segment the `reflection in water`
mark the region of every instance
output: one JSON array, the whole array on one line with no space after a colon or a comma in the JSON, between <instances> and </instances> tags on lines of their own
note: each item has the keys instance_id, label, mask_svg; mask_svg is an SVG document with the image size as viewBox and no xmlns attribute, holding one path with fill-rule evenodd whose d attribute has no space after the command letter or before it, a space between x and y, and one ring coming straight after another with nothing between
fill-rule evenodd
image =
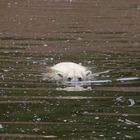
<instances>
[{"instance_id":1,"label":"reflection in water","mask_svg":"<svg viewBox=\"0 0 140 140\"><path fill-rule=\"evenodd\" d=\"M135 80L139 80L140 78L138 77L125 77L127 78L123 77L125 78L119 78L115 80L120 81L128 81Z\"/></svg>"},{"instance_id":2,"label":"reflection in water","mask_svg":"<svg viewBox=\"0 0 140 140\"><path fill-rule=\"evenodd\" d=\"M85 91L93 89L89 86L85 88L85 87L79 85L75 85L73 86L67 86L62 88L60 87L55 89L58 90L71 91Z\"/></svg>"}]
</instances>

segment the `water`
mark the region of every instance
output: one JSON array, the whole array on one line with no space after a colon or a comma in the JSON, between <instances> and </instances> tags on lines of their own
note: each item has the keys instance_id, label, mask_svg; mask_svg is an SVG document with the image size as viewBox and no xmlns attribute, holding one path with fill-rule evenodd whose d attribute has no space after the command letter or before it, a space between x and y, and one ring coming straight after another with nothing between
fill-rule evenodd
<instances>
[{"instance_id":1,"label":"water","mask_svg":"<svg viewBox=\"0 0 140 140\"><path fill-rule=\"evenodd\" d=\"M140 86L140 79L131 79L129 78L140 77L139 65L140 61L140 44L139 40L140 36L139 31L140 13L139 9L140 5L139 1L134 1L130 0L120 1L110 0L106 1L90 0L61 0L43 1L39 0L21 1L14 1L6 0L0 2L0 13L2 17L0 20L0 97L0 137L4 139L50 139L79 139L83 140L102 139L139 139L140 137ZM96 77L96 81L102 81L111 80L111 82L102 82L83 87L78 87L74 88L42 80L41 73L46 72L46 67L63 61L71 61L82 64L91 68L94 72L98 73L104 71L109 71L109 73L104 73Z\"/></svg>"}]
</instances>

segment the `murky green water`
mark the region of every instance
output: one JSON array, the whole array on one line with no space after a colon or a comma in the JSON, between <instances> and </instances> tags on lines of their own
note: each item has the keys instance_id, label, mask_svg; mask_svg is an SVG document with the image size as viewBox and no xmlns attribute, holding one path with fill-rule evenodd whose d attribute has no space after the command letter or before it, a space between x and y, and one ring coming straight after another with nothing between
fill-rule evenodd
<instances>
[{"instance_id":1,"label":"murky green water","mask_svg":"<svg viewBox=\"0 0 140 140\"><path fill-rule=\"evenodd\" d=\"M126 139L140 139L140 81L136 80L123 82L121 81L116 82L115 79L123 77L140 77L140 40L139 27L140 19L140 2L129 0L120 1L110 0L105 1L97 0L75 0L71 1L67 0L54 0L50 1L36 0L14 1L6 0L0 2L0 13L1 17L0 22L0 135L1 139L8 139L12 140L17 139L63 139L86 140L115 139L119 140ZM66 91L67 87L59 86L54 83L42 80L41 73L45 73L46 67L63 61L71 61L80 63L91 68L95 72L99 72L107 70L111 70L109 73L98 76L96 80L112 80L115 82L89 86L91 90L75 91Z\"/></svg>"}]
</instances>

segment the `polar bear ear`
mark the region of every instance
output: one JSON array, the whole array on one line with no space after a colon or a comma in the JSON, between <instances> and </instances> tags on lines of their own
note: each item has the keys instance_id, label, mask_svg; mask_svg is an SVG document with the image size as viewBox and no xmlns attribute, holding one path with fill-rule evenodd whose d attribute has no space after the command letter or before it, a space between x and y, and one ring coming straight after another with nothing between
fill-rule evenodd
<instances>
[{"instance_id":1,"label":"polar bear ear","mask_svg":"<svg viewBox=\"0 0 140 140\"><path fill-rule=\"evenodd\" d=\"M62 73L58 72L57 75L62 78L63 78L63 77Z\"/></svg>"},{"instance_id":2,"label":"polar bear ear","mask_svg":"<svg viewBox=\"0 0 140 140\"><path fill-rule=\"evenodd\" d=\"M89 70L87 71L86 72L86 76L88 76L92 74L93 73Z\"/></svg>"}]
</instances>

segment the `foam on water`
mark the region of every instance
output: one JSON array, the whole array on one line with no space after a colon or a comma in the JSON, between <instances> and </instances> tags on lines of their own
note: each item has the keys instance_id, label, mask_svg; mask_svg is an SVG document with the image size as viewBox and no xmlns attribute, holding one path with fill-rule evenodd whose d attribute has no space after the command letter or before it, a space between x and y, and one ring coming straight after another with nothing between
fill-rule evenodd
<instances>
[{"instance_id":1,"label":"foam on water","mask_svg":"<svg viewBox=\"0 0 140 140\"><path fill-rule=\"evenodd\" d=\"M131 107L135 105L135 103L134 99L129 99L127 100L131 103L127 106Z\"/></svg>"}]
</instances>

